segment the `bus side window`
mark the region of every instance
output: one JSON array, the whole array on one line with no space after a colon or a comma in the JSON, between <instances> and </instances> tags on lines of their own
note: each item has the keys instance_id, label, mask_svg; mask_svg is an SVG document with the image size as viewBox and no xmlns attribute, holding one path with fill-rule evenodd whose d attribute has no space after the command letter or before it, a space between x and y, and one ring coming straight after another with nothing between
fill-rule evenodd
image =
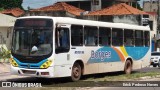
<instances>
[{"instance_id":1,"label":"bus side window","mask_svg":"<svg viewBox=\"0 0 160 90\"><path fill-rule=\"evenodd\" d=\"M145 31L144 34L145 45L146 47L150 46L150 36L149 31Z\"/></svg>"},{"instance_id":2,"label":"bus side window","mask_svg":"<svg viewBox=\"0 0 160 90\"><path fill-rule=\"evenodd\" d=\"M127 46L134 46L134 31L132 30L125 29L124 32L124 45Z\"/></svg>"},{"instance_id":3,"label":"bus side window","mask_svg":"<svg viewBox=\"0 0 160 90\"><path fill-rule=\"evenodd\" d=\"M99 30L99 45L102 46L110 46L111 40L110 42L111 38L111 29L109 28L100 27Z\"/></svg>"},{"instance_id":4,"label":"bus side window","mask_svg":"<svg viewBox=\"0 0 160 90\"><path fill-rule=\"evenodd\" d=\"M113 28L112 31L112 45L115 46L122 46L123 44L123 31L124 30L120 29Z\"/></svg>"},{"instance_id":5,"label":"bus side window","mask_svg":"<svg viewBox=\"0 0 160 90\"><path fill-rule=\"evenodd\" d=\"M135 46L143 46L143 31L137 30L135 32Z\"/></svg>"},{"instance_id":6,"label":"bus side window","mask_svg":"<svg viewBox=\"0 0 160 90\"><path fill-rule=\"evenodd\" d=\"M71 28L71 45L76 46L82 46L83 44L83 26L79 25L72 25Z\"/></svg>"},{"instance_id":7,"label":"bus side window","mask_svg":"<svg viewBox=\"0 0 160 90\"><path fill-rule=\"evenodd\" d=\"M69 29L67 28L57 28L56 31L55 35L56 33L55 38L56 38L55 43L56 47L55 45L56 48L55 49L56 53L59 53L68 52L70 47L69 40Z\"/></svg>"},{"instance_id":8,"label":"bus side window","mask_svg":"<svg viewBox=\"0 0 160 90\"><path fill-rule=\"evenodd\" d=\"M97 46L98 42L98 28L97 27L85 26L84 29L84 37L85 41L84 41L86 46Z\"/></svg>"}]
</instances>

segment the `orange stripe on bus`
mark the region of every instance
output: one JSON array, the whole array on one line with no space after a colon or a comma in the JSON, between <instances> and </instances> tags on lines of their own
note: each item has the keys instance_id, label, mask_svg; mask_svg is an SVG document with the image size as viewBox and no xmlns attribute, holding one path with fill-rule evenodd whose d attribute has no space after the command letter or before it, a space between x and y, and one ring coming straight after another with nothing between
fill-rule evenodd
<instances>
[{"instance_id":1,"label":"orange stripe on bus","mask_svg":"<svg viewBox=\"0 0 160 90\"><path fill-rule=\"evenodd\" d=\"M118 54L122 62L126 61L125 60L125 57L123 55L117 48L113 47L112 47Z\"/></svg>"}]
</instances>

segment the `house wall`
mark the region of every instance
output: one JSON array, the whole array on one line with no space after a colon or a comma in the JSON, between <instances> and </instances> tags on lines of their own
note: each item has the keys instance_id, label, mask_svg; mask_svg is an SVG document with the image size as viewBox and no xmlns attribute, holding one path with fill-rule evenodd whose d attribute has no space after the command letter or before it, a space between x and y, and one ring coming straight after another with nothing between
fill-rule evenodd
<instances>
[{"instance_id":1,"label":"house wall","mask_svg":"<svg viewBox=\"0 0 160 90\"><path fill-rule=\"evenodd\" d=\"M99 21L109 22L118 23L124 23L137 25L141 25L141 22L140 15L121 15L117 16L113 15L115 16L110 15L104 16L106 15L102 16L104 15L100 16L88 16L87 18L87 16L82 19L85 19Z\"/></svg>"},{"instance_id":2,"label":"house wall","mask_svg":"<svg viewBox=\"0 0 160 90\"><path fill-rule=\"evenodd\" d=\"M95 0L57 0L57 2L65 2L69 4L84 10L89 11L99 10L113 5L113 4L122 3L127 3L127 4L132 6L132 3L134 3L140 0L96 0L99 1L99 5L94 5L93 1L97 1Z\"/></svg>"},{"instance_id":3,"label":"house wall","mask_svg":"<svg viewBox=\"0 0 160 90\"><path fill-rule=\"evenodd\" d=\"M91 2L89 1L74 1L70 2L66 2L66 3L79 8L87 11L91 11Z\"/></svg>"},{"instance_id":4,"label":"house wall","mask_svg":"<svg viewBox=\"0 0 160 90\"><path fill-rule=\"evenodd\" d=\"M9 16L4 14L0 14L0 47L3 46L7 49L10 50L11 48L11 38L13 30L13 28L16 18L12 16Z\"/></svg>"},{"instance_id":5,"label":"house wall","mask_svg":"<svg viewBox=\"0 0 160 90\"><path fill-rule=\"evenodd\" d=\"M3 46L5 49L10 50L11 48L11 40L13 27L0 27L0 48Z\"/></svg>"},{"instance_id":6,"label":"house wall","mask_svg":"<svg viewBox=\"0 0 160 90\"><path fill-rule=\"evenodd\" d=\"M76 16L67 12L63 11L45 11L41 12L43 11L37 12L38 11L34 12L28 12L24 15L27 16L48 16L61 17L76 17Z\"/></svg>"},{"instance_id":7,"label":"house wall","mask_svg":"<svg viewBox=\"0 0 160 90\"><path fill-rule=\"evenodd\" d=\"M152 39L156 37L157 35L157 19L156 15L149 15L149 20L153 22L152 26L154 27L152 28L151 29L151 37Z\"/></svg>"},{"instance_id":8,"label":"house wall","mask_svg":"<svg viewBox=\"0 0 160 90\"><path fill-rule=\"evenodd\" d=\"M137 15L123 15L119 16L113 16L113 22L116 23L125 23L129 24L140 25L140 23L139 16Z\"/></svg>"},{"instance_id":9,"label":"house wall","mask_svg":"<svg viewBox=\"0 0 160 90\"><path fill-rule=\"evenodd\" d=\"M158 4L157 1L151 1L153 2L148 1L144 1L143 4L143 11L150 12L157 12L158 8Z\"/></svg>"}]
</instances>

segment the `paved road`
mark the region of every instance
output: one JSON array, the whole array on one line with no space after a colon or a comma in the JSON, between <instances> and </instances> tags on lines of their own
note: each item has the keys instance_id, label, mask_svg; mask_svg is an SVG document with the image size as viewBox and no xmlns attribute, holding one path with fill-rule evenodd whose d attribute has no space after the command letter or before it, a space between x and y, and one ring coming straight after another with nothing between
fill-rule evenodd
<instances>
[{"instance_id":1,"label":"paved road","mask_svg":"<svg viewBox=\"0 0 160 90\"><path fill-rule=\"evenodd\" d=\"M1 76L0 81L35 81L36 80L37 82L37 78L28 77L22 76L11 75L9 72L3 72L5 73L0 73L0 78ZM144 72L154 72L152 71L156 72L160 72L160 68L158 67L154 68L156 67L145 67L147 68L137 69L139 70L134 70L134 72L141 72L139 73ZM112 76L113 75L114 76L118 74L119 74L119 75L123 73L124 72L111 72L113 73L100 74L103 75L107 75ZM93 76L94 75L91 75L87 76L87 78L89 78ZM40 78L39 80L41 80Z\"/></svg>"},{"instance_id":2,"label":"paved road","mask_svg":"<svg viewBox=\"0 0 160 90\"><path fill-rule=\"evenodd\" d=\"M160 67L153 67L151 66L137 70L134 71L143 72L150 72L155 71L156 72L160 72Z\"/></svg>"},{"instance_id":3,"label":"paved road","mask_svg":"<svg viewBox=\"0 0 160 90\"><path fill-rule=\"evenodd\" d=\"M158 87L94 87L96 88L87 89L90 90L160 90L160 88Z\"/></svg>"},{"instance_id":4,"label":"paved road","mask_svg":"<svg viewBox=\"0 0 160 90\"><path fill-rule=\"evenodd\" d=\"M65 86L69 87L68 86L72 87L72 85L77 85L81 84L84 85L82 84L86 85L86 82L81 81L83 82L79 82L77 83L71 82L69 80L69 78L52 79L41 79L33 77L28 77L20 76L12 75L9 73L0 73L0 81L14 82L21 83L40 83L43 85L41 86L54 87ZM135 72L152 72L150 71L160 72L160 68L156 67L157 68L151 67L147 67L139 70L135 70ZM98 90L117 90L117 88L110 87L102 88L93 88L93 85L92 87L91 85L92 89L89 88L89 90L93 90L91 89L95 90L93 89ZM100 75L100 78L106 75L114 76L118 74L120 74L118 75L122 74L122 72L115 72L111 73L101 74L99 75L98 73L98 78ZM147 87L147 89L144 88L144 90L159 90L160 88L159 89L150 87ZM101 86L99 84L95 84L98 82L87 82L88 83L94 83L92 84L97 86L95 87L97 87ZM145 81L160 81L160 79L156 79L148 80L148 79ZM90 75L86 77L83 79L91 78L94 76L92 75ZM110 85L115 84L115 82L109 82ZM123 89L119 89L122 90L127 90L129 89L121 88ZM86 87L83 88L85 89L83 90L88 90L88 88L86 89ZM120 86L122 86L122 84L121 84L122 82L120 82ZM131 86L131 90L133 89ZM17 88L14 89L17 90ZM0 90L2 89L1 87ZM10 89L5 89L8 90ZM80 89L82 89L81 87ZM143 90L142 88L141 90Z\"/></svg>"}]
</instances>

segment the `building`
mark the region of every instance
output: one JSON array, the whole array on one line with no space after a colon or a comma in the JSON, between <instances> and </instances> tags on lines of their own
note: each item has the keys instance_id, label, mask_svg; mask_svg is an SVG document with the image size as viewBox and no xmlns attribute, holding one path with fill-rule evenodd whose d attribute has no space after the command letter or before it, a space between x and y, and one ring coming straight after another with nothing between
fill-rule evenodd
<instances>
[{"instance_id":1,"label":"building","mask_svg":"<svg viewBox=\"0 0 160 90\"><path fill-rule=\"evenodd\" d=\"M151 30L151 34L154 36L151 38L156 38L157 28L157 13L155 12L145 12L149 14L149 21Z\"/></svg>"},{"instance_id":2,"label":"building","mask_svg":"<svg viewBox=\"0 0 160 90\"><path fill-rule=\"evenodd\" d=\"M143 4L143 9L144 11L149 13L150 15L149 16L149 20L152 24L153 30L152 29L152 34L154 34L154 37L152 37L153 39L152 44L153 42L153 47L156 47L154 49L156 52L157 48L160 48L160 18L157 17L160 17L160 10L159 12L160 5L160 1L158 0L150 0L148 1L144 1Z\"/></svg>"},{"instance_id":3,"label":"building","mask_svg":"<svg viewBox=\"0 0 160 90\"><path fill-rule=\"evenodd\" d=\"M3 46L5 49L10 50L11 48L11 39L13 28L16 18L17 17L23 16L25 12L26 11L21 10L23 9L17 8L13 8L11 9L6 9L2 11L0 11L0 48Z\"/></svg>"},{"instance_id":4,"label":"building","mask_svg":"<svg viewBox=\"0 0 160 90\"><path fill-rule=\"evenodd\" d=\"M147 12L149 15L149 20L151 31L152 38L151 36L152 40L152 51L155 51L157 48L158 45L160 48L160 43L158 44L157 40L158 42L157 37L158 39L157 32L158 34L157 27L157 13L155 12Z\"/></svg>"},{"instance_id":5,"label":"building","mask_svg":"<svg viewBox=\"0 0 160 90\"><path fill-rule=\"evenodd\" d=\"M90 12L85 16L88 16L89 19L94 19L100 21L114 22L117 23L125 23L139 25L144 25L143 19L147 19L143 16L148 16L148 13L145 12L132 7L124 3L119 3L121 4L115 4L115 5L99 10ZM98 18L95 18L96 17Z\"/></svg>"},{"instance_id":6,"label":"building","mask_svg":"<svg viewBox=\"0 0 160 90\"><path fill-rule=\"evenodd\" d=\"M83 10L78 8L63 2L59 2L61 3L56 3L52 5L36 9L31 10L30 9L28 13L25 14L28 16L39 16L37 15L46 16L55 16L60 17L58 16L67 17L79 17L80 16L82 12L86 12Z\"/></svg>"},{"instance_id":7,"label":"building","mask_svg":"<svg viewBox=\"0 0 160 90\"><path fill-rule=\"evenodd\" d=\"M105 8L100 10L94 11L88 13L85 18L88 19L96 20L101 21L113 22L118 23L125 23L130 24L141 25L145 26L149 25L151 30L151 36L153 43L154 47L157 47L154 45L157 31L157 26L156 13L154 12L148 12L148 13L132 7L124 3L119 3L121 4L116 4L110 7ZM160 42L158 45L160 46Z\"/></svg>"},{"instance_id":8,"label":"building","mask_svg":"<svg viewBox=\"0 0 160 90\"><path fill-rule=\"evenodd\" d=\"M158 8L158 4L160 7L160 3L159 5L158 2L160 0L150 0L148 1L143 1L143 10L147 12L156 12L157 14Z\"/></svg>"},{"instance_id":9,"label":"building","mask_svg":"<svg viewBox=\"0 0 160 90\"><path fill-rule=\"evenodd\" d=\"M3 46L5 49L10 50L11 48L11 39L13 27L16 19L15 17L3 14L0 14L0 48Z\"/></svg>"},{"instance_id":10,"label":"building","mask_svg":"<svg viewBox=\"0 0 160 90\"><path fill-rule=\"evenodd\" d=\"M137 8L137 1L140 1L138 0L57 0L57 2L65 2L69 4L84 10L89 11L99 10L113 5L119 3L125 3L132 6L135 5Z\"/></svg>"}]
</instances>

